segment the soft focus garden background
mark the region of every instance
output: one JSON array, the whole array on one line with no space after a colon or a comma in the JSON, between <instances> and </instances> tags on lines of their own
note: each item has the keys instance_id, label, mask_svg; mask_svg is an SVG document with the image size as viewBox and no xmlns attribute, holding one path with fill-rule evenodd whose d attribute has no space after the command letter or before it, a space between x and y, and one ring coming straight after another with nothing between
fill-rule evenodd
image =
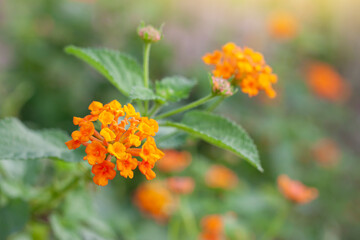
<instances>
[{"instance_id":1,"label":"soft focus garden background","mask_svg":"<svg viewBox=\"0 0 360 240\"><path fill-rule=\"evenodd\" d=\"M259 239L269 230L278 239L357 239L360 234L360 176L359 172L360 136L360 101L358 93L360 89L360 2L351 0L280 0L276 1L224 0L173 1L165 0L146 1L102 0L36 0L30 1L0 0L0 118L15 116L34 129L59 128L70 133L75 129L72 123L72 116L83 116L88 113L87 106L94 100L108 102L116 98L122 103L127 101L105 79L83 63L64 53L64 46L71 44L84 47L109 47L134 55L141 61L142 46L135 30L141 20L158 26L164 23L164 39L153 46L150 67L150 77L157 80L167 75L181 74L199 81L190 99L202 97L209 91L208 74L210 70L202 61L201 57L228 42L234 42L240 46L248 46L263 53L267 62L278 76L279 82L274 86L278 96L273 100L262 95L251 98L240 92L220 105L216 111L244 126L257 144L265 172L259 172L230 153L190 138L181 146L162 146L190 152L192 163L180 172L166 173L156 170L160 189L160 180L172 176L189 176L195 181L194 192L183 196L152 196L151 201L155 204L167 204L165 220L143 213L135 203L134 192L146 179L138 173L134 180L117 178L104 188L98 187L90 182L81 184L67 193L60 201L53 203L55 210L35 217L29 211L27 199L37 194L51 182L61 185L79 171L79 165L42 159L31 161L0 161L0 240L5 236L4 232L13 233L9 239L170 239L172 235L179 235L178 239L189 239L190 234L201 230L200 220L206 215L219 214L224 218L227 239ZM319 197L306 205L294 205L282 222L281 214L287 211L288 203L278 190L276 179L281 173L318 189ZM237 174L229 189L212 188L206 173L214 164L226 166ZM230 177L226 173L219 178Z\"/></svg>"}]
</instances>

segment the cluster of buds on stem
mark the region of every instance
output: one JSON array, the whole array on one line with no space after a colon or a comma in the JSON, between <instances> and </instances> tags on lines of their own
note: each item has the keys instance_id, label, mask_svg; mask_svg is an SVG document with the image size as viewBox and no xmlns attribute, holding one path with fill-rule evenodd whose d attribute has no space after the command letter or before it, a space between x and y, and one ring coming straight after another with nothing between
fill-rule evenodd
<instances>
[{"instance_id":1,"label":"cluster of buds on stem","mask_svg":"<svg viewBox=\"0 0 360 240\"><path fill-rule=\"evenodd\" d=\"M232 87L230 82L227 80L220 77L211 76L212 93L215 95L220 95L228 97L228 96L232 96L234 93L233 87Z\"/></svg>"},{"instance_id":2,"label":"cluster of buds on stem","mask_svg":"<svg viewBox=\"0 0 360 240\"><path fill-rule=\"evenodd\" d=\"M145 24L143 21L138 28L138 34L142 40L143 39L145 43L154 43L159 41L162 37L162 27L159 28L161 29L157 29L150 25L145 26Z\"/></svg>"}]
</instances>

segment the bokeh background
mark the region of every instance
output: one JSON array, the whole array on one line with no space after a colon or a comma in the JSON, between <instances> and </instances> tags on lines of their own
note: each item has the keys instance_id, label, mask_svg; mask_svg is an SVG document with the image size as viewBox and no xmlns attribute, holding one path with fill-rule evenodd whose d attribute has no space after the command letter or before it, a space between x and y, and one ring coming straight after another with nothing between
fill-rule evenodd
<instances>
[{"instance_id":1,"label":"bokeh background","mask_svg":"<svg viewBox=\"0 0 360 240\"><path fill-rule=\"evenodd\" d=\"M280 222L273 237L277 239L358 239L360 232L359 156L360 152L360 99L357 93L360 89L360 2L351 0L267 0L261 1L239 0L185 0L181 1L159 0L147 1L101 0L36 0L30 1L0 0L0 118L15 116L34 129L59 128L70 133L75 129L72 123L72 116L84 116L92 100L107 102L115 98L123 102L127 101L109 82L85 64L64 53L64 47L71 44L84 47L108 47L133 55L141 62L142 44L135 31L141 20L159 27L164 22L164 38L153 46L150 66L152 79L160 79L168 75L180 74L199 81L188 101L204 96L210 89L207 77L210 70L202 61L201 57L228 42L250 47L264 54L266 60L278 77L278 83L274 86L278 96L272 100L263 95L250 98L241 92L223 102L216 111L242 125L254 139L258 147L265 172L260 173L231 154L190 138L181 146L172 146L178 150L187 151L192 157L191 164L184 170L173 173L159 173L158 180L173 176L189 176L195 181L195 190L189 195L167 199L177 210L166 210L167 220L162 221L146 214L134 204L134 191L146 180L137 174L136 180L116 178L109 186L101 189L85 183L70 191L48 214L35 217L29 215L25 227L13 230L10 239L170 239L175 227L201 232L201 219L208 214L219 214L226 220L226 239L258 239L276 222ZM15 211L8 214L24 215L21 203L39 193L50 182L61 182L78 170L76 165L39 159L31 162L0 161L0 203L14 200ZM309 204L292 206L283 222L278 217L288 203L278 190L276 180L280 174L285 174L319 190L319 197ZM215 164L225 166L236 174L236 187L229 189L214 189L206 183L206 172ZM178 239L191 239L189 233L180 229ZM165 201L156 198L150 201Z\"/></svg>"}]
</instances>

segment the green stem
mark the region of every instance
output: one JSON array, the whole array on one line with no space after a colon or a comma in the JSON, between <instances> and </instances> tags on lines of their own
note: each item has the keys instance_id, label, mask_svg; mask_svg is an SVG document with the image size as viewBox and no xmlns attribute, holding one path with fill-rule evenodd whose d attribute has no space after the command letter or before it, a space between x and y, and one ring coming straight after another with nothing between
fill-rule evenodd
<instances>
[{"instance_id":1,"label":"green stem","mask_svg":"<svg viewBox=\"0 0 360 240\"><path fill-rule=\"evenodd\" d=\"M190 239L195 239L198 233L198 230L196 226L196 221L192 211L191 210L186 199L182 199L182 206L180 210L180 213L183 219L183 220L186 230L190 237L193 237Z\"/></svg>"},{"instance_id":2,"label":"green stem","mask_svg":"<svg viewBox=\"0 0 360 240\"><path fill-rule=\"evenodd\" d=\"M271 240L276 238L278 234L285 222L287 218L290 211L290 207L287 203L286 206L281 210L278 213L272 221L269 227L262 237L261 240Z\"/></svg>"},{"instance_id":3,"label":"green stem","mask_svg":"<svg viewBox=\"0 0 360 240\"><path fill-rule=\"evenodd\" d=\"M143 106L141 101L139 100L136 101L136 102L139 108L139 110L142 116L144 113L144 106Z\"/></svg>"},{"instance_id":4,"label":"green stem","mask_svg":"<svg viewBox=\"0 0 360 240\"><path fill-rule=\"evenodd\" d=\"M156 117L156 119L162 119L179 113L196 107L205 103L214 97L214 95L210 94L196 101L184 106L174 110L167 112Z\"/></svg>"},{"instance_id":5,"label":"green stem","mask_svg":"<svg viewBox=\"0 0 360 240\"><path fill-rule=\"evenodd\" d=\"M168 229L169 233L168 231L169 236L169 240L178 240L180 227L180 222L178 218L176 217L178 216L173 216L169 225L169 231Z\"/></svg>"},{"instance_id":6,"label":"green stem","mask_svg":"<svg viewBox=\"0 0 360 240\"><path fill-rule=\"evenodd\" d=\"M143 58L143 74L144 86L147 88L149 88L149 60L151 45L151 43L145 43L144 47ZM145 115L147 115L148 108L149 102L147 101L146 100L144 104L145 106Z\"/></svg>"},{"instance_id":7,"label":"green stem","mask_svg":"<svg viewBox=\"0 0 360 240\"><path fill-rule=\"evenodd\" d=\"M207 109L207 111L211 112L223 102L226 97L224 96L220 96L217 100L212 103Z\"/></svg>"},{"instance_id":8,"label":"green stem","mask_svg":"<svg viewBox=\"0 0 360 240\"><path fill-rule=\"evenodd\" d=\"M52 185L50 189L49 189L51 192L50 197L44 200L37 202L35 202L32 208L32 213L34 214L43 212L45 210L51 209L55 203L63 198L68 192L77 187L79 182L84 178L84 175L77 175L72 178L68 183L60 188L55 190L54 192L53 187Z\"/></svg>"},{"instance_id":9,"label":"green stem","mask_svg":"<svg viewBox=\"0 0 360 240\"><path fill-rule=\"evenodd\" d=\"M149 43L145 43L144 47L143 58L143 72L144 76L143 77L144 81L144 85L147 89L149 86L149 60L151 44Z\"/></svg>"},{"instance_id":10,"label":"green stem","mask_svg":"<svg viewBox=\"0 0 360 240\"><path fill-rule=\"evenodd\" d=\"M158 103L156 103L154 107L153 105L153 107L150 111L149 116L150 119L155 113L156 115L156 113L160 108L162 104Z\"/></svg>"}]
</instances>

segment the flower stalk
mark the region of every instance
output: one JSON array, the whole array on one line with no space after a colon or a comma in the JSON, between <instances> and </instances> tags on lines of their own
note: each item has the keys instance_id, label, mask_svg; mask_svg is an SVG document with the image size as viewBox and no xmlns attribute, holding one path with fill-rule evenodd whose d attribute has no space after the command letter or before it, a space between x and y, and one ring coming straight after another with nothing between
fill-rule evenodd
<instances>
[{"instance_id":1,"label":"flower stalk","mask_svg":"<svg viewBox=\"0 0 360 240\"><path fill-rule=\"evenodd\" d=\"M226 96L220 96L217 100L212 103L207 109L207 111L212 112L214 110L225 100Z\"/></svg>"},{"instance_id":2,"label":"flower stalk","mask_svg":"<svg viewBox=\"0 0 360 240\"><path fill-rule=\"evenodd\" d=\"M154 118L160 120L161 119L177 114L182 112L196 107L205 103L215 97L215 95L211 94L208 95L196 101L184 106L179 108L162 114Z\"/></svg>"},{"instance_id":3,"label":"flower stalk","mask_svg":"<svg viewBox=\"0 0 360 240\"><path fill-rule=\"evenodd\" d=\"M143 74L144 86L147 88L149 88L149 59L150 55L151 43L147 42L144 43L143 61ZM146 101L144 103L145 108L144 111L144 115L146 116L148 111L149 103L150 102Z\"/></svg>"},{"instance_id":4,"label":"flower stalk","mask_svg":"<svg viewBox=\"0 0 360 240\"><path fill-rule=\"evenodd\" d=\"M78 187L82 180L88 178L89 174L88 172L83 172L82 174L74 176L64 185L59 188L57 188L53 185L51 185L47 190L46 188L45 192L49 192L49 196L48 197L37 200L36 199L33 201L32 210L31 210L33 214L40 214L55 207L57 203L59 203L67 194L69 192Z\"/></svg>"},{"instance_id":5,"label":"flower stalk","mask_svg":"<svg viewBox=\"0 0 360 240\"><path fill-rule=\"evenodd\" d=\"M268 240L275 239L278 235L282 228L288 216L291 209L291 205L287 204L283 207L283 209L279 211L275 217L271 222L270 226L262 237L261 240Z\"/></svg>"},{"instance_id":6,"label":"flower stalk","mask_svg":"<svg viewBox=\"0 0 360 240\"><path fill-rule=\"evenodd\" d=\"M145 43L144 45L144 49L143 56L144 56L143 63L144 85L147 89L149 86L149 60L151 45L151 43Z\"/></svg>"}]
</instances>

